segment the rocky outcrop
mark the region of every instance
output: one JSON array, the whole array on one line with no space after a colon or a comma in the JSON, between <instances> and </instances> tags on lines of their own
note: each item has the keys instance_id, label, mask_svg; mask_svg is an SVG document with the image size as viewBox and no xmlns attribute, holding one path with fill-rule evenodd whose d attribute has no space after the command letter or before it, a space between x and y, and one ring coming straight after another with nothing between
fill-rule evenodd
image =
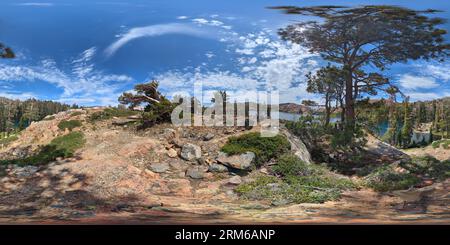
<instances>
[{"instance_id":1,"label":"rocky outcrop","mask_svg":"<svg viewBox=\"0 0 450 245\"><path fill-rule=\"evenodd\" d=\"M281 129L281 133L285 135L291 145L291 149L296 156L300 159L306 163L310 163L312 162L310 153L309 152L304 142L297 136L291 133L286 129Z\"/></svg>"},{"instance_id":2,"label":"rocky outcrop","mask_svg":"<svg viewBox=\"0 0 450 245\"><path fill-rule=\"evenodd\" d=\"M202 155L201 153L201 149L199 146L189 143L182 145L181 155L180 153L180 155L184 160L191 161L199 159Z\"/></svg>"},{"instance_id":3,"label":"rocky outcrop","mask_svg":"<svg viewBox=\"0 0 450 245\"><path fill-rule=\"evenodd\" d=\"M253 160L255 159L255 154L252 152L247 152L243 154L237 155L233 155L229 156L225 153L220 151L219 155L216 160L223 165L237 169L244 170L248 170L251 168Z\"/></svg>"}]
</instances>

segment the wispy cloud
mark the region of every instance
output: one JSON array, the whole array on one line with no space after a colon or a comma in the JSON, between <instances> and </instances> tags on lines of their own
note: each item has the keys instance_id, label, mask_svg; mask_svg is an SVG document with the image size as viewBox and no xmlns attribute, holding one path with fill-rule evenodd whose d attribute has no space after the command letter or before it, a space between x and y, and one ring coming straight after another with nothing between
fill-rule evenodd
<instances>
[{"instance_id":1,"label":"wispy cloud","mask_svg":"<svg viewBox=\"0 0 450 245\"><path fill-rule=\"evenodd\" d=\"M400 76L399 83L403 89L408 90L429 89L438 87L439 85L433 77L417 76L409 74L404 74Z\"/></svg>"},{"instance_id":2,"label":"wispy cloud","mask_svg":"<svg viewBox=\"0 0 450 245\"><path fill-rule=\"evenodd\" d=\"M317 55L309 53L307 49L299 45L279 40L270 29L260 32L237 35L231 35L235 32L230 31L224 40L224 45L230 50L234 50L232 56L236 58L235 66L238 71L234 72L223 70L218 67L208 67L201 65L187 72L183 70L172 70L153 76L160 81L161 88L172 96L178 94L186 95L186 93L192 94L195 82L201 82L204 90L203 101L208 102L214 91L226 89L231 100L243 101L247 100L256 101L257 91L278 90L282 102L300 101L304 99L313 99L320 101L318 96L306 92L305 76L309 71L313 71L318 68ZM207 51L206 55L209 60L216 58Z\"/></svg>"},{"instance_id":3,"label":"wispy cloud","mask_svg":"<svg viewBox=\"0 0 450 245\"><path fill-rule=\"evenodd\" d=\"M25 3L18 3L13 5L22 6L27 6L44 7L50 7L55 5L52 3L46 2L48 3L32 2L29 2Z\"/></svg>"},{"instance_id":4,"label":"wispy cloud","mask_svg":"<svg viewBox=\"0 0 450 245\"><path fill-rule=\"evenodd\" d=\"M133 82L132 78L126 75L108 74L100 70L97 70L92 60L96 53L97 48L93 47L84 51L70 62L71 68L68 72L61 70L59 65L52 59L46 59L35 65L12 65L0 64L0 81L13 82L45 82L56 86L64 91L59 97L58 101L77 103L88 103L104 105L117 103L117 97L125 86ZM11 95L11 91L6 93ZM21 96L28 95L26 93Z\"/></svg>"},{"instance_id":5,"label":"wispy cloud","mask_svg":"<svg viewBox=\"0 0 450 245\"><path fill-rule=\"evenodd\" d=\"M105 53L108 57L112 56L118 50L126 44L138 38L158 36L170 34L181 34L185 35L201 37L206 38L214 38L214 36L207 31L187 24L173 23L168 24L163 24L132 28L125 34L119 39L106 48Z\"/></svg>"}]
</instances>

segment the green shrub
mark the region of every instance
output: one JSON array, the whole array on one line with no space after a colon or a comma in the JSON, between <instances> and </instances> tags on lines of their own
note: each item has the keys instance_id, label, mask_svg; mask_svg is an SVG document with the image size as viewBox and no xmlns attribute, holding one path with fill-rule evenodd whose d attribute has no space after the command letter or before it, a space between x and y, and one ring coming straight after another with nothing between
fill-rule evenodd
<instances>
[{"instance_id":1,"label":"green shrub","mask_svg":"<svg viewBox=\"0 0 450 245\"><path fill-rule=\"evenodd\" d=\"M52 140L51 143L41 148L38 153L32 156L21 159L5 160L1 160L0 164L5 164L28 165L42 165L54 161L59 157L67 158L68 157L72 157L76 150L82 147L85 143L84 135L80 132L72 132L66 135L58 137Z\"/></svg>"},{"instance_id":2,"label":"green shrub","mask_svg":"<svg viewBox=\"0 0 450 245\"><path fill-rule=\"evenodd\" d=\"M393 166L389 165L386 165L379 168L367 176L365 178L365 185L377 191L389 191L396 190L407 189L415 185L421 181L417 176L413 174L408 172L400 173L395 171Z\"/></svg>"},{"instance_id":3,"label":"green shrub","mask_svg":"<svg viewBox=\"0 0 450 245\"><path fill-rule=\"evenodd\" d=\"M230 137L227 143L223 146L221 150L226 153L230 155L241 154L247 152L252 152L256 154L255 164L258 166L271 159L276 158L282 154L290 150L290 143L285 137L281 135L277 135L273 137L261 137L260 133L256 132L252 132L235 137Z\"/></svg>"},{"instance_id":4,"label":"green shrub","mask_svg":"<svg viewBox=\"0 0 450 245\"><path fill-rule=\"evenodd\" d=\"M279 158L278 163L272 169L274 172L283 176L281 179L276 178L273 176L260 176L253 181L248 183L241 184L236 190L241 196L247 199L265 199L274 202L314 203L322 203L331 200L335 200L339 198L343 190L352 189L358 187L349 178L339 177L330 172L324 167L313 164L306 164L293 154L284 154Z\"/></svg>"},{"instance_id":5,"label":"green shrub","mask_svg":"<svg viewBox=\"0 0 450 245\"><path fill-rule=\"evenodd\" d=\"M89 121L92 122L110 119L114 117L126 117L134 115L138 114L136 113L138 112L127 109L118 108L112 107L114 108L107 108L102 111L95 112L90 115L89 117Z\"/></svg>"},{"instance_id":6,"label":"green shrub","mask_svg":"<svg viewBox=\"0 0 450 245\"><path fill-rule=\"evenodd\" d=\"M55 116L49 116L43 119L45 121L50 121L55 119Z\"/></svg>"},{"instance_id":7,"label":"green shrub","mask_svg":"<svg viewBox=\"0 0 450 245\"><path fill-rule=\"evenodd\" d=\"M79 111L78 111L71 113L71 115L69 116L73 117L78 116L83 114L83 112Z\"/></svg>"},{"instance_id":8,"label":"green shrub","mask_svg":"<svg viewBox=\"0 0 450 245\"><path fill-rule=\"evenodd\" d=\"M431 144L434 149L436 149L440 147L441 146L445 149L449 149L450 141L450 139L441 139L443 140L439 140L435 141Z\"/></svg>"},{"instance_id":9,"label":"green shrub","mask_svg":"<svg viewBox=\"0 0 450 245\"><path fill-rule=\"evenodd\" d=\"M402 163L401 166L406 169L410 172L417 175L422 175L431 178L441 180L450 177L450 160L442 161L442 162L431 156L426 156L422 157L415 157L409 162Z\"/></svg>"},{"instance_id":10,"label":"green shrub","mask_svg":"<svg viewBox=\"0 0 450 245\"><path fill-rule=\"evenodd\" d=\"M13 142L14 141L18 139L18 136L14 135L10 136L6 138L0 139L0 145L2 145L6 146Z\"/></svg>"},{"instance_id":11,"label":"green shrub","mask_svg":"<svg viewBox=\"0 0 450 245\"><path fill-rule=\"evenodd\" d=\"M145 107L143 115L141 128L147 128L159 123L170 122L171 122L171 115L174 109L176 108L177 104L170 101L166 99L162 99L159 103L154 104L150 104Z\"/></svg>"},{"instance_id":12,"label":"green shrub","mask_svg":"<svg viewBox=\"0 0 450 245\"><path fill-rule=\"evenodd\" d=\"M337 187L325 188L317 186L311 185L312 181L308 184L303 182L295 182L297 183L283 181L272 176L258 176L253 182L245 183L237 187L235 191L243 198L253 200L268 200L274 203L322 203L327 201L336 200L340 197L342 191L343 190Z\"/></svg>"},{"instance_id":13,"label":"green shrub","mask_svg":"<svg viewBox=\"0 0 450 245\"><path fill-rule=\"evenodd\" d=\"M312 165L309 165L302 161L296 156L293 154L286 153L288 154L283 154L278 160L277 164L272 168L274 172L280 175L285 176L293 176L291 175L298 176L302 176L314 174L322 172L321 171L321 169L313 167Z\"/></svg>"},{"instance_id":14,"label":"green shrub","mask_svg":"<svg viewBox=\"0 0 450 245\"><path fill-rule=\"evenodd\" d=\"M69 129L70 131L74 129L75 128L80 127L82 124L82 122L78 120L63 120L58 124L58 128L62 130Z\"/></svg>"}]
</instances>

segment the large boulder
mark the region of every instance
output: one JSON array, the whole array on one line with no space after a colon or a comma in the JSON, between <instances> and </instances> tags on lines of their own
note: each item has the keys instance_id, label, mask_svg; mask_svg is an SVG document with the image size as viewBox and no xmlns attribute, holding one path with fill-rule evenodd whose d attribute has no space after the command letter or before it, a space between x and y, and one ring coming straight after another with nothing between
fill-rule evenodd
<instances>
[{"instance_id":1,"label":"large boulder","mask_svg":"<svg viewBox=\"0 0 450 245\"><path fill-rule=\"evenodd\" d=\"M282 128L281 133L285 135L291 145L291 150L299 159L308 164L312 162L310 153L309 152L304 142L297 136L291 133L287 130Z\"/></svg>"},{"instance_id":2,"label":"large boulder","mask_svg":"<svg viewBox=\"0 0 450 245\"><path fill-rule=\"evenodd\" d=\"M184 160L190 161L195 160L201 158L202 154L200 146L199 146L189 143L182 145L181 155L180 153L181 158L186 159Z\"/></svg>"},{"instance_id":3,"label":"large boulder","mask_svg":"<svg viewBox=\"0 0 450 245\"><path fill-rule=\"evenodd\" d=\"M253 152L247 152L243 154L237 155L233 155L229 156L225 153L220 151L216 161L226 166L242 170L248 170L251 168L253 160L254 160L256 156Z\"/></svg>"}]
</instances>

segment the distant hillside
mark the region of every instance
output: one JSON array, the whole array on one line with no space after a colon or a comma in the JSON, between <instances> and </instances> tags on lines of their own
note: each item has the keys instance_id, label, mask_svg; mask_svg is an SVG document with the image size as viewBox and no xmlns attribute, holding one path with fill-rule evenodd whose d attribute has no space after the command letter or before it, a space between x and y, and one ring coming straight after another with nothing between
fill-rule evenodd
<instances>
[{"instance_id":1,"label":"distant hillside","mask_svg":"<svg viewBox=\"0 0 450 245\"><path fill-rule=\"evenodd\" d=\"M280 112L293 113L297 113L301 114L306 113L311 111L312 110L308 107L303 105L301 105L294 103L283 103L279 105L279 110Z\"/></svg>"},{"instance_id":2,"label":"distant hillside","mask_svg":"<svg viewBox=\"0 0 450 245\"><path fill-rule=\"evenodd\" d=\"M37 121L42 120L45 116L50 115L69 109L70 107L69 105L51 101L45 101L33 99L29 99L24 101L18 100L14 100L3 97L0 97L0 132L8 132L12 131L16 129L22 129L26 127L33 121Z\"/></svg>"}]
</instances>

